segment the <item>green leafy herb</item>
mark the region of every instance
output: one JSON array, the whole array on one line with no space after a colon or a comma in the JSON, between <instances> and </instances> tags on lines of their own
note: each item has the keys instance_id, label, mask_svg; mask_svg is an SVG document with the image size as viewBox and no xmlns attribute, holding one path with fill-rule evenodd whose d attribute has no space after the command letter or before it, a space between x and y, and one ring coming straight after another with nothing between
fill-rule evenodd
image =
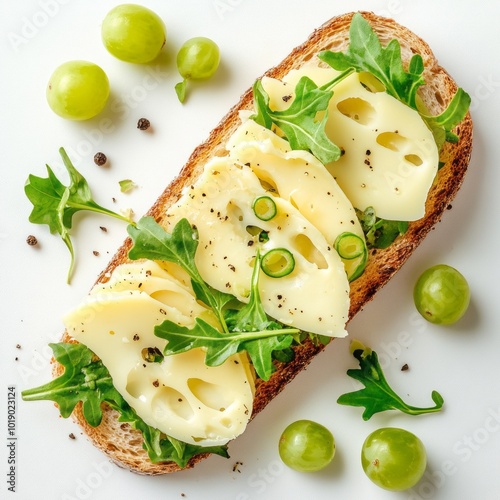
<instances>
[{"instance_id":1,"label":"green leafy herb","mask_svg":"<svg viewBox=\"0 0 500 500\"><path fill-rule=\"evenodd\" d=\"M185 467L192 456L202 453L214 453L227 457L227 450L225 446L204 447L183 443L146 424L127 403L114 387L109 372L99 359L85 346L80 344L57 343L50 344L55 358L64 368L63 374L48 383L37 388L29 389L22 392L22 397L24 401L51 400L58 404L61 415L66 418L71 414L77 404L81 401L83 415L90 425L96 427L101 423L102 417L101 404L104 402L120 413L119 421L129 423L134 428L142 432L144 441L143 446L152 462L156 463L160 462L173 461L181 467Z\"/></svg>"},{"instance_id":2,"label":"green leafy herb","mask_svg":"<svg viewBox=\"0 0 500 500\"><path fill-rule=\"evenodd\" d=\"M186 96L187 85L187 81L188 80L184 79L182 81L176 84L174 88L178 98L181 103L184 103Z\"/></svg>"},{"instance_id":3,"label":"green leafy herb","mask_svg":"<svg viewBox=\"0 0 500 500\"><path fill-rule=\"evenodd\" d=\"M378 36L360 13L356 13L353 17L350 27L350 43L345 53L328 51L321 52L318 57L335 69L341 71L352 68L359 72L366 71L377 77L386 88L387 93L416 109L416 94L419 87L425 83L422 73L424 69L422 58L419 54L414 54L410 61L408 71L405 71L401 55L401 48L399 43L395 38L384 48L381 44Z\"/></svg>"},{"instance_id":4,"label":"green leafy herb","mask_svg":"<svg viewBox=\"0 0 500 500\"><path fill-rule=\"evenodd\" d=\"M258 290L258 278L260 267L260 255L257 256L252 277L251 291L248 304L243 305L239 310L231 310L226 313L227 323L230 327L232 333L222 333L198 317L193 328L180 326L168 320L155 327L155 335L168 341L164 351L167 356L187 351L194 348L201 347L206 349L205 362L207 366L218 366L235 353L246 350L253 364L257 374L262 380L268 380L274 370L273 359L273 352L287 350L291 345L294 339L293 335L300 331L292 328L282 328L280 324L269 320L262 306Z\"/></svg>"},{"instance_id":5,"label":"green leafy herb","mask_svg":"<svg viewBox=\"0 0 500 500\"><path fill-rule=\"evenodd\" d=\"M307 150L317 157L323 164L338 160L341 154L340 148L331 141L326 134L325 127L328 116L327 108L333 92L319 87L309 78L305 76L298 81L295 90L295 98L290 106L284 111L273 111L269 106L269 96L265 91L260 80L256 81L253 88L256 113L253 118L257 123L270 129L273 123L280 128L288 140L292 149ZM322 117L318 118L319 112L324 112Z\"/></svg>"},{"instance_id":6,"label":"green leafy herb","mask_svg":"<svg viewBox=\"0 0 500 500\"><path fill-rule=\"evenodd\" d=\"M397 237L405 233L408 228L408 222L404 221L394 221L382 219L377 217L373 208L369 207L362 212L356 209L356 213L360 222L366 238L367 248L377 248L381 249L389 247Z\"/></svg>"},{"instance_id":7,"label":"green leafy herb","mask_svg":"<svg viewBox=\"0 0 500 500\"><path fill-rule=\"evenodd\" d=\"M357 406L364 407L365 409L362 416L364 420L368 420L376 413L388 410L398 410L407 414L414 415L441 411L444 401L442 397L437 391L433 391L431 397L436 406L425 408L420 408L408 405L397 395L387 382L375 352L358 342L354 342L352 348L354 357L359 361L360 369L351 369L347 371L347 374L354 379L359 381L366 387L360 390L342 395L338 398L337 402L342 405Z\"/></svg>"},{"instance_id":8,"label":"green leafy herb","mask_svg":"<svg viewBox=\"0 0 500 500\"><path fill-rule=\"evenodd\" d=\"M222 308L230 301L234 299L232 295L219 292L208 285L200 275L195 262L195 256L198 245L198 233L185 218L181 220L174 226L172 233L168 233L151 217L142 217L135 226L129 226L128 231L134 243L128 257L134 260L143 258L152 260L173 262L183 268L189 275L197 298L213 309L224 331L227 331Z\"/></svg>"},{"instance_id":9,"label":"green leafy herb","mask_svg":"<svg viewBox=\"0 0 500 500\"><path fill-rule=\"evenodd\" d=\"M187 351L197 347L203 347L207 349L205 363L209 366L218 366L234 353L246 350L252 361L258 375L265 381L269 378L274 368L272 363L273 352L289 348L293 341L293 335L299 332L295 328L284 328L279 324L269 320L262 307L258 290L258 277L261 257L257 255L252 281L249 303L235 310L227 307L236 300L232 295L217 291L208 285L200 275L195 262L195 256L198 245L198 233L186 219L181 219L174 227L171 233L167 233L152 217L144 217L139 220L136 226L129 226L128 230L134 244L128 254L131 259L143 258L176 263L189 274L193 289L198 299L211 308L218 318L222 332L198 317L193 328L180 326L168 320L155 327L155 335L169 341L163 354L171 355Z\"/></svg>"},{"instance_id":10,"label":"green leafy herb","mask_svg":"<svg viewBox=\"0 0 500 500\"><path fill-rule=\"evenodd\" d=\"M72 226L72 218L75 213L85 210L108 215L133 224L131 220L99 205L94 201L87 181L74 167L64 149L60 148L59 152L70 177L70 182L68 186L63 185L47 164L48 178L43 178L30 174L25 187L25 194L34 206L29 218L30 222L38 224L48 224L51 233L59 233L71 254L71 261L67 279L69 284L73 272L74 264L74 251L69 232Z\"/></svg>"},{"instance_id":11,"label":"green leafy herb","mask_svg":"<svg viewBox=\"0 0 500 500\"><path fill-rule=\"evenodd\" d=\"M210 453L217 454L225 458L229 457L227 450L227 446L214 446L206 447L198 446L183 442L172 437L166 435L159 430L146 424L128 404L124 400L122 405L117 405L112 402L107 402L110 406L120 413L119 421L129 423L131 427L141 432L143 437L143 448L147 451L149 459L154 463L171 462L175 462L179 467L184 468L193 456L206 453Z\"/></svg>"},{"instance_id":12,"label":"green leafy herb","mask_svg":"<svg viewBox=\"0 0 500 500\"><path fill-rule=\"evenodd\" d=\"M323 51L317 56L322 60L338 71L344 71L349 68L353 68L359 72L368 72L375 76L385 87L386 92L421 113L422 117L435 133L436 141L439 147L442 142L438 129L445 130L444 138L453 142L457 140L457 136L449 132L465 117L471 101L470 97L463 89L459 89L445 111L438 116L433 117L426 114L425 110L420 111L417 95L418 89L426 83L423 77L424 66L422 57L418 54L414 54L409 62L407 71L404 69L400 43L395 39L391 40L384 49L377 35L368 22L360 13L356 13L351 22L349 34L350 38L348 49L344 52Z\"/></svg>"},{"instance_id":13,"label":"green leafy herb","mask_svg":"<svg viewBox=\"0 0 500 500\"><path fill-rule=\"evenodd\" d=\"M126 179L119 181L119 184L121 192L126 193L130 192L132 190L137 187L137 186L134 181L133 181L129 179Z\"/></svg>"},{"instance_id":14,"label":"green leafy herb","mask_svg":"<svg viewBox=\"0 0 500 500\"><path fill-rule=\"evenodd\" d=\"M425 121L426 121L433 132L438 146L444 141L439 139L440 130L445 130L445 135L444 140L453 143L458 142L458 136L450 131L463 120L469 108L471 101L470 96L463 89L459 88L447 107L440 115L432 116L421 113Z\"/></svg>"},{"instance_id":15,"label":"green leafy herb","mask_svg":"<svg viewBox=\"0 0 500 500\"><path fill-rule=\"evenodd\" d=\"M293 340L292 334L297 333L296 329L263 330L259 331L245 332L222 333L198 317L195 326L191 328L180 326L173 322L168 320L155 327L155 335L169 341L164 351L166 355L172 355L187 351L194 348L201 347L206 349L205 365L210 366L219 366L232 355L245 349L252 360L257 374L262 380L268 380L273 371L272 354L273 350L281 350L289 347Z\"/></svg>"},{"instance_id":16,"label":"green leafy herb","mask_svg":"<svg viewBox=\"0 0 500 500\"><path fill-rule=\"evenodd\" d=\"M80 344L56 343L58 344L49 344L53 351L55 359L66 369L62 375L46 384L36 388L23 391L22 396L25 401L44 400L51 400L57 403L61 414L65 419L69 416L78 402L82 401L82 408L83 414L88 423L94 427L100 424L102 417L101 402L105 400L122 400L121 396L114 387L108 371L100 360L93 361L94 355L88 348Z\"/></svg>"}]
</instances>

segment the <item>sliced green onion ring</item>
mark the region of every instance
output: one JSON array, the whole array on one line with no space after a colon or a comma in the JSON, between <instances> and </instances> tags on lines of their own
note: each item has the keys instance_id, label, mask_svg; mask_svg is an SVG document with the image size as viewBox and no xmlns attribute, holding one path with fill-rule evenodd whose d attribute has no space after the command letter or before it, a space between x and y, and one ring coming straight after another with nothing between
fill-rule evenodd
<instances>
[{"instance_id":1,"label":"sliced green onion ring","mask_svg":"<svg viewBox=\"0 0 500 500\"><path fill-rule=\"evenodd\" d=\"M351 232L344 232L337 237L334 243L334 247L343 261L349 282L351 282L358 278L363 274L368 258L368 251L365 242L361 236Z\"/></svg>"},{"instance_id":2,"label":"sliced green onion ring","mask_svg":"<svg viewBox=\"0 0 500 500\"><path fill-rule=\"evenodd\" d=\"M366 250L366 246L364 240L359 236L353 233L349 232L344 232L337 237L335 241L334 246L339 255L342 259L351 260L360 257Z\"/></svg>"},{"instance_id":3,"label":"sliced green onion ring","mask_svg":"<svg viewBox=\"0 0 500 500\"><path fill-rule=\"evenodd\" d=\"M265 195L259 196L253 201L252 208L255 214L259 219L264 221L268 221L275 217L277 213L277 209L276 204L272 198L272 197Z\"/></svg>"},{"instance_id":4,"label":"sliced green onion ring","mask_svg":"<svg viewBox=\"0 0 500 500\"><path fill-rule=\"evenodd\" d=\"M295 261L293 255L289 250L282 248L277 248L269 251L262 257L261 266L262 271L267 275L274 278L280 278L288 275L295 269Z\"/></svg>"},{"instance_id":5,"label":"sliced green onion ring","mask_svg":"<svg viewBox=\"0 0 500 500\"><path fill-rule=\"evenodd\" d=\"M259 242L264 243L268 242L269 240L269 232L264 230L262 230L259 234Z\"/></svg>"},{"instance_id":6,"label":"sliced green onion ring","mask_svg":"<svg viewBox=\"0 0 500 500\"><path fill-rule=\"evenodd\" d=\"M368 258L368 253L366 249L362 255L354 259L346 260L348 259L342 259L344 264L349 283L350 282L354 281L362 275L365 269Z\"/></svg>"},{"instance_id":7,"label":"sliced green onion ring","mask_svg":"<svg viewBox=\"0 0 500 500\"><path fill-rule=\"evenodd\" d=\"M156 347L147 347L142 349L141 354L143 359L149 363L160 363L164 360L164 356L160 350Z\"/></svg>"}]
</instances>

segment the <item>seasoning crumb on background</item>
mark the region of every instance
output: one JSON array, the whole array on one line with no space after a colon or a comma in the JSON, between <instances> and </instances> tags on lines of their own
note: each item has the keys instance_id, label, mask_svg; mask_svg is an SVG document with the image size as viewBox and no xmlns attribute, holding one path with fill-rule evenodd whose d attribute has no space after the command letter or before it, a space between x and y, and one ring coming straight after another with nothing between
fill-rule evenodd
<instances>
[{"instance_id":1,"label":"seasoning crumb on background","mask_svg":"<svg viewBox=\"0 0 500 500\"><path fill-rule=\"evenodd\" d=\"M94 163L99 166L104 166L107 162L107 158L105 154L101 152L97 152L94 156Z\"/></svg>"},{"instance_id":2,"label":"seasoning crumb on background","mask_svg":"<svg viewBox=\"0 0 500 500\"><path fill-rule=\"evenodd\" d=\"M26 240L27 244L31 246L35 246L39 243L38 242L37 238L33 235L29 235Z\"/></svg>"},{"instance_id":3,"label":"seasoning crumb on background","mask_svg":"<svg viewBox=\"0 0 500 500\"><path fill-rule=\"evenodd\" d=\"M150 124L151 125L149 120L145 118L140 118L137 123L137 128L140 130L146 130L150 128Z\"/></svg>"},{"instance_id":4,"label":"seasoning crumb on background","mask_svg":"<svg viewBox=\"0 0 500 500\"><path fill-rule=\"evenodd\" d=\"M93 252L94 257L95 256L99 256L99 252L95 250Z\"/></svg>"},{"instance_id":5,"label":"seasoning crumb on background","mask_svg":"<svg viewBox=\"0 0 500 500\"><path fill-rule=\"evenodd\" d=\"M408 364L404 364L401 369L401 371L407 371L409 369L409 365Z\"/></svg>"},{"instance_id":6,"label":"seasoning crumb on background","mask_svg":"<svg viewBox=\"0 0 500 500\"><path fill-rule=\"evenodd\" d=\"M72 433L70 433L69 436L70 439L75 440L76 438L74 434Z\"/></svg>"}]
</instances>

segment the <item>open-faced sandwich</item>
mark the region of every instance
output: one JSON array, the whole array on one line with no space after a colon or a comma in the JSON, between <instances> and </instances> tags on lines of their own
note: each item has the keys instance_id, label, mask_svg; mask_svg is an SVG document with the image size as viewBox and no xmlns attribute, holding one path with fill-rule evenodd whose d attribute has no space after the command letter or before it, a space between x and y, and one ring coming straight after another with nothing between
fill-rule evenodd
<instances>
[{"instance_id":1,"label":"open-faced sandwich","mask_svg":"<svg viewBox=\"0 0 500 500\"><path fill-rule=\"evenodd\" d=\"M66 331L61 342L53 345L55 379L42 388L24 391L24 399L54 399L64 417L72 414L89 438L117 463L139 473L162 474L193 466L211 453L227 456L227 444L335 337L345 336L347 323L401 267L449 205L464 179L472 147L472 125L468 110L470 98L438 63L425 41L390 19L365 12L335 17L316 30L307 41L255 82L192 155L146 216L128 227L129 235L80 306L65 316Z\"/></svg>"}]
</instances>

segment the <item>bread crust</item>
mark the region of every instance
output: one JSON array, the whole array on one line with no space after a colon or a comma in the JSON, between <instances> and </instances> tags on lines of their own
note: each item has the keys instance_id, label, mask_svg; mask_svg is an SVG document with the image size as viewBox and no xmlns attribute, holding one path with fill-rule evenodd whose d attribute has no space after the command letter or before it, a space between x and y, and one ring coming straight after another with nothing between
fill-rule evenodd
<instances>
[{"instance_id":1,"label":"bread crust","mask_svg":"<svg viewBox=\"0 0 500 500\"><path fill-rule=\"evenodd\" d=\"M371 251L364 274L351 284L349 320L353 318L373 297L403 265L430 230L434 227L450 204L462 184L471 155L473 130L471 117L469 113L454 131L460 139L457 144L445 143L439 159L445 165L439 170L436 180L429 193L424 217L410 224L407 233L400 237L388 249ZM83 416L79 404L72 415L94 445L107 454L116 464L141 474L156 475L181 470L175 463L152 464L142 446L142 435L117 419L118 414L103 403L103 421L97 428L90 427ZM425 66L424 75L427 85L420 88L419 93L431 114L440 114L457 90L456 83L439 63L427 43L415 34L391 19L380 17L370 12L361 13L371 25L384 45L394 38L400 41L403 59L406 63L415 52L422 56ZM253 107L252 89L249 88L212 131L207 139L195 149L178 175L158 198L148 213L161 223L169 206L178 200L184 187L191 185L199 175L207 161L214 156L225 154L224 145L239 125L239 112ZM336 51L345 50L348 44L350 23L354 13L348 13L331 19L315 30L303 44L295 48L281 63L270 69L263 75L280 79L291 70L298 68L320 51L328 49ZM265 408L284 388L324 347L308 341L296 348L295 358L292 362L279 365L269 381L257 380L252 419ZM102 282L117 265L126 262L131 243L128 238L120 248L98 278L97 282ZM191 468L209 455L201 454L192 458L186 468ZM58 364L54 363L54 376L60 375L64 369ZM62 340L69 343L73 340L65 333Z\"/></svg>"}]
</instances>

